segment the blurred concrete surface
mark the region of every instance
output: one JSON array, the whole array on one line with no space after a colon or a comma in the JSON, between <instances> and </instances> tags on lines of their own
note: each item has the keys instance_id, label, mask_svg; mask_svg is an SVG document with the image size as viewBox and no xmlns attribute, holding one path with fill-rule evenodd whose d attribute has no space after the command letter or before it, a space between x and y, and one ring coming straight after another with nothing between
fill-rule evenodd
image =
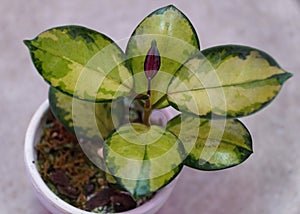
<instances>
[{"instance_id":1,"label":"blurred concrete surface","mask_svg":"<svg viewBox=\"0 0 300 214\"><path fill-rule=\"evenodd\" d=\"M126 38L130 35L135 27L144 17L155 9L172 3L182 10L192 21L200 37L202 48L228 43L243 44L256 47L270 53L280 64L285 69L295 74L283 88L276 100L267 108L257 114L243 119L252 134L254 142L254 154L243 164L235 168L218 172L201 172L186 168L181 174L177 187L159 214L230 214L296 214L300 213L300 122L300 75L300 0L271 0L257 1L235 0L226 1L210 0L169 1L113 0L108 1L100 0L47 1L33 0L24 1L18 0L2 0L0 6L0 93L1 97L0 104L1 121L0 128L0 213L7 214L19 213L28 214L48 214L45 208L38 202L26 177L23 162L23 144L25 131L31 117L36 109L47 96L47 84L39 77L32 64L27 50L21 40L30 39L45 29L60 25L71 24L79 24L105 33L115 40Z\"/></svg>"}]
</instances>

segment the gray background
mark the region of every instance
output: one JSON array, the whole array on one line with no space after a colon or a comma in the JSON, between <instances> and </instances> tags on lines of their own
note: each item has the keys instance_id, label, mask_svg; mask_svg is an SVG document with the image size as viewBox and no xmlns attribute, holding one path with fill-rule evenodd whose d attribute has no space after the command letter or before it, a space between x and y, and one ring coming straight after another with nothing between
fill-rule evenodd
<instances>
[{"instance_id":1,"label":"gray background","mask_svg":"<svg viewBox=\"0 0 300 214\"><path fill-rule=\"evenodd\" d=\"M50 1L32 0L2 0L0 4L0 88L1 101L0 110L1 115L0 136L0 213L48 214L35 196L25 174L23 159L23 143L26 128L32 115L40 104L46 99L48 87L34 69L27 50L21 40L30 39L45 29L59 25L78 24L103 32L116 41L128 37L136 26L144 17L157 8L173 3L189 17L200 36L202 48L229 43L244 44L262 49L274 56L283 68L293 73L294 77L285 85L276 100L267 108L252 116L243 119L254 137L254 154L243 164L235 168L218 172L201 172L186 168L181 174L175 190L159 214L203 213L208 214L243 214L263 213L281 214L286 213L293 214L300 213L300 144L299 140L300 98L299 76L300 62L300 2L296 0L265 0L261 1L237 0L192 0L180 1L112 0L108 1L94 0L74 0L70 1L54 0Z\"/></svg>"}]
</instances>

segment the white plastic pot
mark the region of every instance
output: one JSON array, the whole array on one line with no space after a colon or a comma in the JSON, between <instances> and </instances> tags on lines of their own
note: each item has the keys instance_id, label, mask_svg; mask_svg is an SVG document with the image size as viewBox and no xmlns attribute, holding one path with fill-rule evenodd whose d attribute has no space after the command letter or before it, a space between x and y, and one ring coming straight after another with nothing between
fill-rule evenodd
<instances>
[{"instance_id":1,"label":"white plastic pot","mask_svg":"<svg viewBox=\"0 0 300 214\"><path fill-rule=\"evenodd\" d=\"M48 210L54 214L91 214L91 212L81 210L67 203L54 194L43 181L38 171L36 158L35 146L39 141L42 131L42 125L45 121L49 112L49 106L48 101L45 101L38 109L34 115L29 125L26 133L25 142L25 163L27 172L35 191L38 198L41 202ZM144 204L132 210L126 212L122 212L122 214L153 214L157 212L164 203L171 193L176 183L176 178L171 183L156 193L155 196ZM166 119L170 119L172 115L166 111Z\"/></svg>"}]
</instances>

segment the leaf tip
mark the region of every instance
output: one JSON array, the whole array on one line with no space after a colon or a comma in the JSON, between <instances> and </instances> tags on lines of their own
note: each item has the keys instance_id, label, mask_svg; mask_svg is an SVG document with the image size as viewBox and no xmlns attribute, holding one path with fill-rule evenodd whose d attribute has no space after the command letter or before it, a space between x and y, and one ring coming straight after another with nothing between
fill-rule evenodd
<instances>
[{"instance_id":1,"label":"leaf tip","mask_svg":"<svg viewBox=\"0 0 300 214\"><path fill-rule=\"evenodd\" d=\"M287 79L291 78L293 75L293 74L289 72L285 72L287 73Z\"/></svg>"},{"instance_id":2,"label":"leaf tip","mask_svg":"<svg viewBox=\"0 0 300 214\"><path fill-rule=\"evenodd\" d=\"M282 76L281 74L281 78L279 79L281 86L283 84L289 79L293 76L293 74L288 72L285 72Z\"/></svg>"},{"instance_id":3,"label":"leaf tip","mask_svg":"<svg viewBox=\"0 0 300 214\"><path fill-rule=\"evenodd\" d=\"M23 40L23 42L29 49L31 46L31 40Z\"/></svg>"},{"instance_id":4,"label":"leaf tip","mask_svg":"<svg viewBox=\"0 0 300 214\"><path fill-rule=\"evenodd\" d=\"M162 14L166 12L166 11L171 9L175 10L179 10L172 4L168 5L159 9L155 11L155 14Z\"/></svg>"},{"instance_id":5,"label":"leaf tip","mask_svg":"<svg viewBox=\"0 0 300 214\"><path fill-rule=\"evenodd\" d=\"M171 4L169 5L167 5L166 8L171 9L177 9L175 5Z\"/></svg>"}]
</instances>

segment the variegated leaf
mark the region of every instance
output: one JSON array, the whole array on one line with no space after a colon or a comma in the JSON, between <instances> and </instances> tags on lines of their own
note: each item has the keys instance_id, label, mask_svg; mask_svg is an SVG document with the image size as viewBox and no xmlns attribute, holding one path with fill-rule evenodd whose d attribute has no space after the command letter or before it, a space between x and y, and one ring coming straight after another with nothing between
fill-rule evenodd
<instances>
[{"instance_id":1,"label":"variegated leaf","mask_svg":"<svg viewBox=\"0 0 300 214\"><path fill-rule=\"evenodd\" d=\"M122 126L106 140L104 147L104 155L108 169L121 185L132 194L136 198L156 191L170 182L179 172L182 166L183 156L184 151L181 142L171 133L158 126L153 126L149 127L143 124L135 123Z\"/></svg>"},{"instance_id":2,"label":"variegated leaf","mask_svg":"<svg viewBox=\"0 0 300 214\"><path fill-rule=\"evenodd\" d=\"M185 165L202 170L218 170L234 166L239 164L246 160L252 153L252 142L250 134L244 125L236 119L220 120L211 120L201 119L197 117L186 114L182 114L167 123L167 129L176 135L181 141L189 154L185 160Z\"/></svg>"},{"instance_id":3,"label":"variegated leaf","mask_svg":"<svg viewBox=\"0 0 300 214\"><path fill-rule=\"evenodd\" d=\"M163 96L166 93L167 85L171 79L176 70L192 55L200 50L199 43L197 35L192 25L185 15L174 6L170 5L157 10L152 13L141 22L134 31L127 46L126 53L128 60L128 64L134 74L138 74L141 72L142 75L135 75L135 89L137 93L145 93L147 90L147 80L144 74L144 63L147 52L151 46L151 42L155 39L161 58L161 65L160 70L152 81L152 86L153 92L151 98L151 103L157 107L162 107L168 104L166 101L159 104L157 103Z\"/></svg>"},{"instance_id":4,"label":"variegated leaf","mask_svg":"<svg viewBox=\"0 0 300 214\"><path fill-rule=\"evenodd\" d=\"M49 101L51 110L56 118L70 131L74 132L80 138L85 138L95 140L103 140L115 129L122 123L124 119L125 111L124 104L122 100L114 102L113 109L112 111L112 103L96 103L88 102L76 99L59 91L52 87L51 87L49 91Z\"/></svg>"},{"instance_id":5,"label":"variegated leaf","mask_svg":"<svg viewBox=\"0 0 300 214\"><path fill-rule=\"evenodd\" d=\"M231 46L221 46L215 47L202 51L203 55L199 54L187 61L176 73L174 78L170 84L168 90L168 99L175 107L185 112L191 112L200 116L208 116L213 114L221 116L234 117L249 115L261 109L273 100L278 93L283 83L292 75L286 72L267 54L259 50L243 46Z\"/></svg>"},{"instance_id":6,"label":"variegated leaf","mask_svg":"<svg viewBox=\"0 0 300 214\"><path fill-rule=\"evenodd\" d=\"M125 66L124 63L125 56L120 48L110 39L104 35L84 27L78 26L64 26L47 30L39 35L34 39L30 41L28 40L24 41L30 51L33 62L39 72L50 85L68 94L82 99L94 101L108 101L114 99L118 96L126 95L131 91L133 84L131 74Z\"/></svg>"}]
</instances>

